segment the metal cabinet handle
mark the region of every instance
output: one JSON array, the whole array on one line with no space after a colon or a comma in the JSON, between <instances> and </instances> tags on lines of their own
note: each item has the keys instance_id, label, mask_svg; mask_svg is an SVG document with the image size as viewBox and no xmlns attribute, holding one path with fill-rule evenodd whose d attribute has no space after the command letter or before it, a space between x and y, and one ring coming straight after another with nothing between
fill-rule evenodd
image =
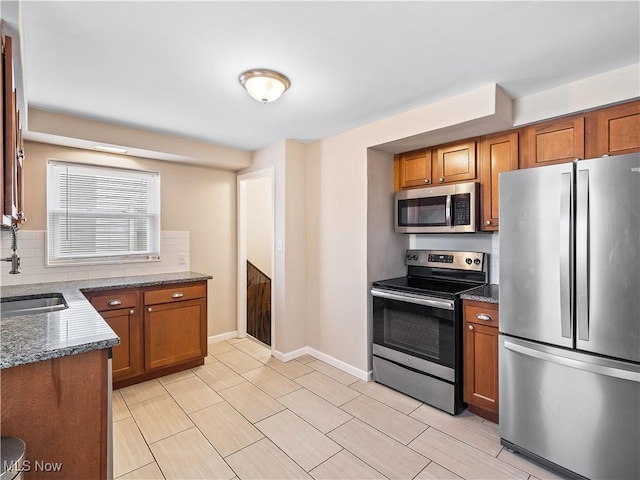
<instances>
[{"instance_id":1,"label":"metal cabinet handle","mask_svg":"<svg viewBox=\"0 0 640 480\"><path fill-rule=\"evenodd\" d=\"M483 313L481 313L476 315L477 320L490 321L492 320L492 317L490 315Z\"/></svg>"},{"instance_id":2,"label":"metal cabinet handle","mask_svg":"<svg viewBox=\"0 0 640 480\"><path fill-rule=\"evenodd\" d=\"M487 224L485 225L491 225L492 222L489 220L488 219L485 223Z\"/></svg>"},{"instance_id":3,"label":"metal cabinet handle","mask_svg":"<svg viewBox=\"0 0 640 480\"><path fill-rule=\"evenodd\" d=\"M468 329L470 330L474 330L474 329L473 325L468 325Z\"/></svg>"},{"instance_id":4,"label":"metal cabinet handle","mask_svg":"<svg viewBox=\"0 0 640 480\"><path fill-rule=\"evenodd\" d=\"M430 180L429 179L425 179L425 184L429 184L430 182Z\"/></svg>"},{"instance_id":5,"label":"metal cabinet handle","mask_svg":"<svg viewBox=\"0 0 640 480\"><path fill-rule=\"evenodd\" d=\"M150 307L148 307L147 310L148 312L152 312L152 308Z\"/></svg>"},{"instance_id":6,"label":"metal cabinet handle","mask_svg":"<svg viewBox=\"0 0 640 480\"><path fill-rule=\"evenodd\" d=\"M439 183L444 183L445 179L441 177L439 180Z\"/></svg>"},{"instance_id":7,"label":"metal cabinet handle","mask_svg":"<svg viewBox=\"0 0 640 480\"><path fill-rule=\"evenodd\" d=\"M133 315L134 313L134 309L130 309L129 312L130 315Z\"/></svg>"},{"instance_id":8,"label":"metal cabinet handle","mask_svg":"<svg viewBox=\"0 0 640 480\"><path fill-rule=\"evenodd\" d=\"M107 302L108 305L111 306L118 306L122 304L122 301L118 299L114 299Z\"/></svg>"},{"instance_id":9,"label":"metal cabinet handle","mask_svg":"<svg viewBox=\"0 0 640 480\"><path fill-rule=\"evenodd\" d=\"M181 298L185 295L184 294L180 292L176 292L171 295L171 297L175 299Z\"/></svg>"}]
</instances>

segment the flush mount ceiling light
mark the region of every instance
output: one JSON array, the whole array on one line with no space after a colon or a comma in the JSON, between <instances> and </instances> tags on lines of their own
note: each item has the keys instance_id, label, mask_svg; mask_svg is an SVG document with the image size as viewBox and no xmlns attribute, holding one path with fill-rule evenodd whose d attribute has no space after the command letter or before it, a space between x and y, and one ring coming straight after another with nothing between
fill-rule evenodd
<instances>
[{"instance_id":1,"label":"flush mount ceiling light","mask_svg":"<svg viewBox=\"0 0 640 480\"><path fill-rule=\"evenodd\" d=\"M288 78L282 74L273 70L263 69L253 69L240 74L239 81L253 98L263 103L271 102L279 98L290 86L290 82Z\"/></svg>"},{"instance_id":2,"label":"flush mount ceiling light","mask_svg":"<svg viewBox=\"0 0 640 480\"><path fill-rule=\"evenodd\" d=\"M119 147L108 146L102 145L97 145L93 147L95 148L94 149L101 151L112 153L123 154L127 152L127 149Z\"/></svg>"}]
</instances>

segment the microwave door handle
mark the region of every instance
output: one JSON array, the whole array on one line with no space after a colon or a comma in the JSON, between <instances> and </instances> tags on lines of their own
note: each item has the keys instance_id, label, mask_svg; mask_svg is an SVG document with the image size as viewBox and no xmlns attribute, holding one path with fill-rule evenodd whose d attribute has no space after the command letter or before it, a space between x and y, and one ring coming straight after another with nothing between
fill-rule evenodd
<instances>
[{"instance_id":1,"label":"microwave door handle","mask_svg":"<svg viewBox=\"0 0 640 480\"><path fill-rule=\"evenodd\" d=\"M452 217L451 213L452 201L452 196L447 194L446 199L445 211L446 221L446 225L448 226L452 226Z\"/></svg>"}]
</instances>

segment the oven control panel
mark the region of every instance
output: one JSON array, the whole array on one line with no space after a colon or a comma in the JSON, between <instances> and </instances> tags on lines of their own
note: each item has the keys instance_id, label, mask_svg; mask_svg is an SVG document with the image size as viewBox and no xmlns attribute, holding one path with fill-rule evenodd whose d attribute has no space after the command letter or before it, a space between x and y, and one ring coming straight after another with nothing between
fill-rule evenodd
<instances>
[{"instance_id":1,"label":"oven control panel","mask_svg":"<svg viewBox=\"0 0 640 480\"><path fill-rule=\"evenodd\" d=\"M407 250L405 260L406 266L417 266L477 271L483 271L484 267L486 254L481 252L436 251L434 250Z\"/></svg>"}]
</instances>

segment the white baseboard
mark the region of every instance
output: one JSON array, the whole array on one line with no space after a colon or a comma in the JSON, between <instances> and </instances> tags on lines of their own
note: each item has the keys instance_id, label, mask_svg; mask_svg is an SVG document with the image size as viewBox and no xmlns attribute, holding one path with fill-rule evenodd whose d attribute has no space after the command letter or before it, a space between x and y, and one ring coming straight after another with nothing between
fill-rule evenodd
<instances>
[{"instance_id":1,"label":"white baseboard","mask_svg":"<svg viewBox=\"0 0 640 480\"><path fill-rule=\"evenodd\" d=\"M372 377L372 371L364 371L354 367L344 362L322 352L316 350L310 347L306 347L308 354L318 359L358 378L364 381L370 381Z\"/></svg>"},{"instance_id":2,"label":"white baseboard","mask_svg":"<svg viewBox=\"0 0 640 480\"><path fill-rule=\"evenodd\" d=\"M280 361L287 362L305 355L309 355L354 376L363 381L372 381L372 371L364 371L356 368L346 363L331 356L307 346L287 353L283 353L274 349L272 351L273 356ZM208 337L208 343L213 343L234 338L238 338L237 332L233 331Z\"/></svg>"},{"instance_id":3,"label":"white baseboard","mask_svg":"<svg viewBox=\"0 0 640 480\"><path fill-rule=\"evenodd\" d=\"M233 332L229 332L221 334L210 336L209 335L207 344L216 343L225 340L233 338L237 338L237 331L231 331Z\"/></svg>"}]
</instances>

